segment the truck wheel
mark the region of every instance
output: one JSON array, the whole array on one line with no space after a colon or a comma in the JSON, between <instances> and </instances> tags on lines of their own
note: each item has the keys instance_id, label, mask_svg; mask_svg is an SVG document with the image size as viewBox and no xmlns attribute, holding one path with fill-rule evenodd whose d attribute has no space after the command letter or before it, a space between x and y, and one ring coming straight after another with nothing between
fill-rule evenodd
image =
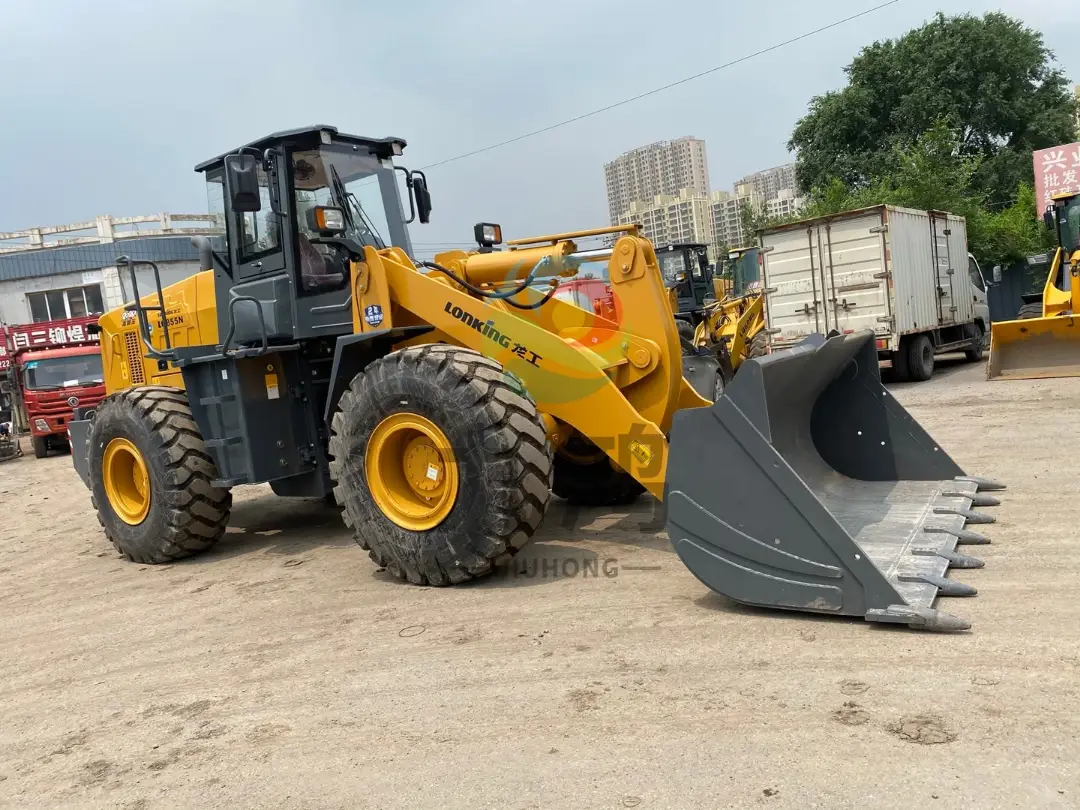
<instances>
[{"instance_id":1,"label":"truck wheel","mask_svg":"<svg viewBox=\"0 0 1080 810\"><path fill-rule=\"evenodd\" d=\"M968 362L978 362L982 360L984 355L984 333L982 327L977 323L972 325L973 331L970 348L966 349L964 353L965 357Z\"/></svg>"},{"instance_id":2,"label":"truck wheel","mask_svg":"<svg viewBox=\"0 0 1080 810\"><path fill-rule=\"evenodd\" d=\"M1036 302L1032 303L1026 303L1022 305L1015 319L1020 319L1041 318L1043 313L1043 306L1041 302Z\"/></svg>"},{"instance_id":3,"label":"truck wheel","mask_svg":"<svg viewBox=\"0 0 1080 810\"><path fill-rule=\"evenodd\" d=\"M40 459L48 457L49 449L46 436L32 436L32 444L35 457Z\"/></svg>"},{"instance_id":4,"label":"truck wheel","mask_svg":"<svg viewBox=\"0 0 1080 810\"><path fill-rule=\"evenodd\" d=\"M329 449L337 502L344 508L343 519L373 561L397 577L417 584L454 585L491 572L494 566L516 553L532 538L549 504L552 473L551 447L534 402L515 377L506 373L499 363L471 350L436 343L397 351L377 360L355 376L340 400L332 422Z\"/></svg>"},{"instance_id":5,"label":"truck wheel","mask_svg":"<svg viewBox=\"0 0 1080 810\"><path fill-rule=\"evenodd\" d=\"M892 366L892 377L895 382L905 382L910 381L911 377L910 369L908 363L908 347L906 343L902 343L899 349L891 354Z\"/></svg>"},{"instance_id":6,"label":"truck wheel","mask_svg":"<svg viewBox=\"0 0 1080 810\"><path fill-rule=\"evenodd\" d=\"M231 506L231 491L211 485L218 474L192 417L185 392L173 388L150 386L130 389L108 397L98 406L89 437L88 465L93 502L107 537L122 555L131 561L148 564L163 563L202 551L218 540L225 531Z\"/></svg>"},{"instance_id":7,"label":"truck wheel","mask_svg":"<svg viewBox=\"0 0 1080 810\"><path fill-rule=\"evenodd\" d=\"M553 493L574 505L591 506L627 505L635 501L646 489L627 472L613 468L606 453L586 438L575 433L555 455Z\"/></svg>"},{"instance_id":8,"label":"truck wheel","mask_svg":"<svg viewBox=\"0 0 1080 810\"><path fill-rule=\"evenodd\" d=\"M907 346L907 362L910 379L917 382L928 381L932 376L935 365L934 347L928 335L920 334L909 338Z\"/></svg>"}]
</instances>

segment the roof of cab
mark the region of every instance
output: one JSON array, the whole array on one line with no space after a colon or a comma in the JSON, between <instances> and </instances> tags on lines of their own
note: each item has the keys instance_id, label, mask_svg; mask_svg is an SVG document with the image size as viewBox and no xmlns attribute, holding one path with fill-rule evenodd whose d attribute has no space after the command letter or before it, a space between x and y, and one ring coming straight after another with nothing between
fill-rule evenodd
<instances>
[{"instance_id":1,"label":"roof of cab","mask_svg":"<svg viewBox=\"0 0 1080 810\"><path fill-rule=\"evenodd\" d=\"M370 148L377 157L388 158L393 156L406 146L406 141L400 137L371 138L340 133L336 127L325 125L316 125L302 128L281 131L270 134L238 148L253 148L261 151L286 141L318 140L323 132L328 133L335 141L362 145ZM226 155L237 153L237 148L195 165L195 172L202 172L223 165Z\"/></svg>"}]
</instances>

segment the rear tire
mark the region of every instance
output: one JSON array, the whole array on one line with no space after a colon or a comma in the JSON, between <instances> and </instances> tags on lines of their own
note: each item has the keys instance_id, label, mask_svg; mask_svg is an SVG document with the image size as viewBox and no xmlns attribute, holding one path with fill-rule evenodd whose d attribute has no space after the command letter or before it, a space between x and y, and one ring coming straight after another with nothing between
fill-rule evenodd
<instances>
[{"instance_id":1,"label":"rear tire","mask_svg":"<svg viewBox=\"0 0 1080 810\"><path fill-rule=\"evenodd\" d=\"M891 354L892 363L893 379L898 382L908 382L911 378L908 362L908 357L907 346L902 343L900 349Z\"/></svg>"},{"instance_id":2,"label":"rear tire","mask_svg":"<svg viewBox=\"0 0 1080 810\"><path fill-rule=\"evenodd\" d=\"M971 341L971 347L964 352L967 362L978 362L982 360L984 356L984 333L982 327L977 323L972 325L974 332Z\"/></svg>"},{"instance_id":3,"label":"rear tire","mask_svg":"<svg viewBox=\"0 0 1080 810\"><path fill-rule=\"evenodd\" d=\"M431 344L397 351L377 360L355 376L339 402L332 421L329 449L337 503L344 508L343 519L374 562L396 577L416 584L442 586L459 583L490 573L494 566L508 560L530 541L549 505L552 474L551 446L533 400L517 380L497 362L477 352L443 344ZM369 443L379 452L371 439L390 418L408 415L435 426L449 444L445 477L456 487L444 516L427 529L405 529L400 512L394 518L382 510L372 492L372 481L386 502L389 478L381 478L381 465L368 466Z\"/></svg>"},{"instance_id":4,"label":"rear tire","mask_svg":"<svg viewBox=\"0 0 1080 810\"><path fill-rule=\"evenodd\" d=\"M1015 319L1022 319L1041 318L1043 313L1043 306L1041 302L1036 302L1032 303L1026 303L1022 305Z\"/></svg>"},{"instance_id":5,"label":"rear tire","mask_svg":"<svg viewBox=\"0 0 1080 810\"><path fill-rule=\"evenodd\" d=\"M635 501L646 489L627 472L614 468L605 453L585 437L575 433L555 455L553 493L573 505L590 506L604 506L627 505Z\"/></svg>"},{"instance_id":6,"label":"rear tire","mask_svg":"<svg viewBox=\"0 0 1080 810\"><path fill-rule=\"evenodd\" d=\"M32 436L32 444L35 457L40 459L48 457L49 449L46 436Z\"/></svg>"},{"instance_id":7,"label":"rear tire","mask_svg":"<svg viewBox=\"0 0 1080 810\"><path fill-rule=\"evenodd\" d=\"M911 381L919 382L927 381L932 377L935 365L934 348L928 335L920 334L910 338L907 345L907 363Z\"/></svg>"},{"instance_id":8,"label":"rear tire","mask_svg":"<svg viewBox=\"0 0 1080 810\"><path fill-rule=\"evenodd\" d=\"M107 537L123 557L138 563L159 564L195 554L212 546L224 533L231 507L231 491L211 485L218 475L194 420L184 391L164 386L149 386L130 389L108 397L98 406L89 437L88 461L94 507ZM111 502L103 468L107 448L115 441L129 444L139 455L145 467L149 506L142 520L134 524L121 517L125 507ZM113 480L112 491L117 492L117 483Z\"/></svg>"}]
</instances>

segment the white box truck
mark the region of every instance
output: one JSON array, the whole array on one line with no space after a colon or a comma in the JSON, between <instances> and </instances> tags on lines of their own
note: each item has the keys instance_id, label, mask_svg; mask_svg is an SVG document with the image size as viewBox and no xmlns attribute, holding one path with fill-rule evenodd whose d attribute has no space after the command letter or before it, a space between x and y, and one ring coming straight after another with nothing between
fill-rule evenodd
<instances>
[{"instance_id":1,"label":"white box truck","mask_svg":"<svg viewBox=\"0 0 1080 810\"><path fill-rule=\"evenodd\" d=\"M965 219L946 212L915 210L883 205L767 228L759 233L767 328L772 351L793 346L812 333L874 331L881 365L893 367L896 378L923 381L933 374L936 355L962 350L972 363L981 359L991 329L985 281L977 262L968 252Z\"/></svg>"}]
</instances>

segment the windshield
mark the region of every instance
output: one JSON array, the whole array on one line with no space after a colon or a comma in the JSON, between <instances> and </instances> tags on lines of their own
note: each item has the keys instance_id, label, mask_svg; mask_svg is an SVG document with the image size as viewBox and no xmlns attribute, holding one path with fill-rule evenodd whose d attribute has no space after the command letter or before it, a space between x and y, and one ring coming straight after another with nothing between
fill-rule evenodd
<instances>
[{"instance_id":1,"label":"windshield","mask_svg":"<svg viewBox=\"0 0 1080 810\"><path fill-rule=\"evenodd\" d=\"M319 236L308 219L308 211L317 206L333 206L343 210L346 228L344 235L362 244L382 249L390 244L391 240L380 180L380 175L388 178L393 189L393 169L368 153L357 152L343 145L327 145L315 150L295 152L292 159L297 224L300 234L310 239Z\"/></svg>"},{"instance_id":2,"label":"windshield","mask_svg":"<svg viewBox=\"0 0 1080 810\"><path fill-rule=\"evenodd\" d=\"M680 250L661 253L658 257L661 271L665 281L669 284L676 284L676 277L678 273L683 272L689 279L689 274L686 261L684 255Z\"/></svg>"},{"instance_id":3,"label":"windshield","mask_svg":"<svg viewBox=\"0 0 1080 810\"><path fill-rule=\"evenodd\" d=\"M28 390L46 390L98 384L103 383L103 368L100 354L83 355L26 361L24 374L25 386Z\"/></svg>"}]
</instances>

